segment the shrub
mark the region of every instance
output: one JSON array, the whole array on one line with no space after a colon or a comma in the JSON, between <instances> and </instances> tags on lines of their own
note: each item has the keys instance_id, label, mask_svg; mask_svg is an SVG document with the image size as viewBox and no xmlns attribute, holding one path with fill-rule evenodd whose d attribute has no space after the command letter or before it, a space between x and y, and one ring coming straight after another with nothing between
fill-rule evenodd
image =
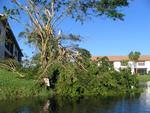
<instances>
[{"instance_id":1,"label":"shrub","mask_svg":"<svg viewBox=\"0 0 150 113\"><path fill-rule=\"evenodd\" d=\"M108 95L120 93L124 93L129 91L133 89L130 88L134 87L135 89L138 88L138 81L134 75L131 75L131 71L128 69L124 69L119 72L115 71L111 66L110 69L105 67L105 69L102 69L103 65L101 65L99 68L94 62L90 62L87 67L86 66L87 71L80 69L77 65L73 64L68 64L65 68L59 69L59 73L56 84L56 89L55 89L58 94L65 95L77 96L88 95ZM107 64L108 63L104 63L102 64Z\"/></svg>"}]
</instances>

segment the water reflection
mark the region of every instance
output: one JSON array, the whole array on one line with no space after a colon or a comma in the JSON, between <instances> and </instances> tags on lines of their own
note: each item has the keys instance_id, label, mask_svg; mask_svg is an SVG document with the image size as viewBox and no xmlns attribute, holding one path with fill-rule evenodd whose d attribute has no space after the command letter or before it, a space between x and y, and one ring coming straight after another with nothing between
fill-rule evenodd
<instances>
[{"instance_id":1,"label":"water reflection","mask_svg":"<svg viewBox=\"0 0 150 113\"><path fill-rule=\"evenodd\" d=\"M110 97L106 98L102 97L86 97L78 99L74 99L67 97L55 97L47 99L38 98L35 99L31 98L19 100L11 101L0 102L0 113L149 113L150 111L150 92L149 94L147 89L146 88L145 92L140 95L129 96L123 97Z\"/></svg>"},{"instance_id":2,"label":"water reflection","mask_svg":"<svg viewBox=\"0 0 150 113\"><path fill-rule=\"evenodd\" d=\"M150 112L150 82L147 82L146 85L146 89L145 89L143 94L142 92L142 94L139 100L140 100L140 106L142 106L142 110L143 108L145 112L148 113Z\"/></svg>"}]
</instances>

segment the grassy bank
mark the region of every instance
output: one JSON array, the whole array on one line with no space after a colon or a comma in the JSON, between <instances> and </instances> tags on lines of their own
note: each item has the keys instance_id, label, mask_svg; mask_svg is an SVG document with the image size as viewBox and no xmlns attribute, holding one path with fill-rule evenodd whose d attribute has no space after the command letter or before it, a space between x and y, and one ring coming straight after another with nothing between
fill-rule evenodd
<instances>
[{"instance_id":1,"label":"grassy bank","mask_svg":"<svg viewBox=\"0 0 150 113\"><path fill-rule=\"evenodd\" d=\"M5 99L19 98L30 97L43 96L41 97L46 96L47 96L51 93L45 89L47 88L43 88L38 85L36 81L31 79L29 80L17 77L18 76L14 73L3 70L0 70L0 100Z\"/></svg>"},{"instance_id":2,"label":"grassy bank","mask_svg":"<svg viewBox=\"0 0 150 113\"><path fill-rule=\"evenodd\" d=\"M150 81L150 75L138 75L137 78L140 82L145 82Z\"/></svg>"},{"instance_id":3,"label":"grassy bank","mask_svg":"<svg viewBox=\"0 0 150 113\"><path fill-rule=\"evenodd\" d=\"M56 88L53 91L54 93L58 95L75 97L82 96L96 96L94 95L109 96L122 95L130 93L134 93L138 91L137 84L138 84L135 76L132 76L125 71L122 71L122 73L116 73L118 72L110 73L103 73L96 76L92 75L93 74L88 75L87 73L77 72L79 73L69 73L61 73L56 84ZM25 98L28 97L47 97L51 95L52 95L52 91L47 90L46 88L39 86L39 83L32 79L27 79L18 77L16 73L14 73L4 70L0 70L0 100L5 99ZM71 70L67 68L67 72ZM134 89L131 88L131 86L134 86Z\"/></svg>"}]
</instances>

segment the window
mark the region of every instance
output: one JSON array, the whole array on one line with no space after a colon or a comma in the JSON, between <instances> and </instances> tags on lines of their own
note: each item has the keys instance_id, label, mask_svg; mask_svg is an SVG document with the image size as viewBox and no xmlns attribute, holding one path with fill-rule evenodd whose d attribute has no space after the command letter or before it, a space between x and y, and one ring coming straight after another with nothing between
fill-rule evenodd
<instances>
[{"instance_id":1,"label":"window","mask_svg":"<svg viewBox=\"0 0 150 113\"><path fill-rule=\"evenodd\" d=\"M0 26L0 36L2 32L1 27Z\"/></svg>"},{"instance_id":2,"label":"window","mask_svg":"<svg viewBox=\"0 0 150 113\"><path fill-rule=\"evenodd\" d=\"M11 58L12 60L13 57L6 52L5 53L5 57L6 59L10 59Z\"/></svg>"},{"instance_id":3,"label":"window","mask_svg":"<svg viewBox=\"0 0 150 113\"><path fill-rule=\"evenodd\" d=\"M141 66L145 66L145 62L138 62L138 65Z\"/></svg>"},{"instance_id":4,"label":"window","mask_svg":"<svg viewBox=\"0 0 150 113\"><path fill-rule=\"evenodd\" d=\"M15 56L18 57L18 52L19 51L15 50Z\"/></svg>"},{"instance_id":5,"label":"window","mask_svg":"<svg viewBox=\"0 0 150 113\"><path fill-rule=\"evenodd\" d=\"M145 75L147 73L147 69L145 68L141 69L137 69L137 73L141 75Z\"/></svg>"},{"instance_id":6,"label":"window","mask_svg":"<svg viewBox=\"0 0 150 113\"><path fill-rule=\"evenodd\" d=\"M4 27L2 23L0 21L0 36L1 38Z\"/></svg>"},{"instance_id":7,"label":"window","mask_svg":"<svg viewBox=\"0 0 150 113\"><path fill-rule=\"evenodd\" d=\"M13 48L14 50L13 45L13 41L12 40L6 32L6 35L5 46L10 53L13 54Z\"/></svg>"},{"instance_id":8,"label":"window","mask_svg":"<svg viewBox=\"0 0 150 113\"><path fill-rule=\"evenodd\" d=\"M2 34L2 27L0 23L0 38Z\"/></svg>"}]
</instances>

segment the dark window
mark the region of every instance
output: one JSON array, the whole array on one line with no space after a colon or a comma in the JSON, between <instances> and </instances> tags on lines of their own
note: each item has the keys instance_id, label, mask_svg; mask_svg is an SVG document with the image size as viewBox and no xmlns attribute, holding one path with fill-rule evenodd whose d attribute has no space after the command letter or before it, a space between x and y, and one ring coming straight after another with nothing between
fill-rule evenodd
<instances>
[{"instance_id":1,"label":"dark window","mask_svg":"<svg viewBox=\"0 0 150 113\"><path fill-rule=\"evenodd\" d=\"M22 56L21 58L21 54L22 53L18 52L18 61L21 62L22 58L21 60Z\"/></svg>"},{"instance_id":2,"label":"dark window","mask_svg":"<svg viewBox=\"0 0 150 113\"><path fill-rule=\"evenodd\" d=\"M1 27L0 26L0 36L2 32Z\"/></svg>"},{"instance_id":3,"label":"dark window","mask_svg":"<svg viewBox=\"0 0 150 113\"><path fill-rule=\"evenodd\" d=\"M6 33L5 46L10 53L13 54L13 42L11 38L9 37L8 33Z\"/></svg>"},{"instance_id":4,"label":"dark window","mask_svg":"<svg viewBox=\"0 0 150 113\"><path fill-rule=\"evenodd\" d=\"M15 48L15 56L17 57L18 56L18 52Z\"/></svg>"},{"instance_id":5,"label":"dark window","mask_svg":"<svg viewBox=\"0 0 150 113\"><path fill-rule=\"evenodd\" d=\"M147 73L147 69L145 68L141 68L143 69L137 69L137 73L141 75L145 75Z\"/></svg>"},{"instance_id":6,"label":"dark window","mask_svg":"<svg viewBox=\"0 0 150 113\"><path fill-rule=\"evenodd\" d=\"M5 59L11 59L9 58L13 59L13 56L9 55L6 51L5 53Z\"/></svg>"}]
</instances>

